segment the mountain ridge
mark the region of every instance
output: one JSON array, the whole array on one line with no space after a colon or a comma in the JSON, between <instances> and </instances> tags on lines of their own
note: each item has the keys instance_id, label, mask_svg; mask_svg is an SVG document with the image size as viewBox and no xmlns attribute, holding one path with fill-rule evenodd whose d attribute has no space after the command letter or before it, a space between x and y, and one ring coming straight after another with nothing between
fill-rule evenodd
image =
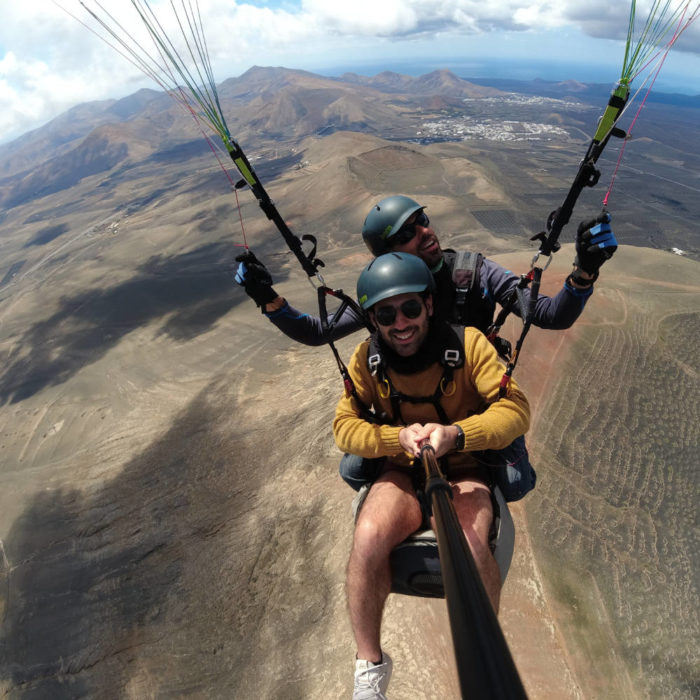
<instances>
[{"instance_id":1,"label":"mountain ridge","mask_svg":"<svg viewBox=\"0 0 700 700\"><path fill-rule=\"evenodd\" d=\"M3 458L0 462L0 687L4 693L61 696L301 697L320 700L346 695L351 682L353 648L342 589L352 531L351 491L339 478L331 428L333 407L343 390L331 352L298 344L276 331L231 277L245 244L268 266L277 291L303 312L315 314L317 293L247 187L233 189L187 114L161 96L142 94L121 104L112 124L101 121L113 104L97 106L94 123L61 154L50 153L1 186L18 201L0 213L0 417ZM513 565L502 596L501 623L532 700L578 700L582 697L681 697L694 678L700 635L695 608L697 557L687 519L694 491L694 452L700 426L697 414L700 287L693 253L700 214L692 187L698 156L686 147L698 126L661 120L630 141L610 206L619 249L603 268L581 318L567 332L531 329L515 376L534 408L528 443L539 481L533 493L513 507L518 537ZM435 94L443 74L422 94L388 92L283 72L268 77L279 89L259 93L234 84L224 106L234 132L292 231L315 236L328 285L351 292L369 255L360 235L364 215L380 197L401 191L422 203L445 246L484 253L518 274L529 271L536 248L531 239L566 195L599 110L581 101L510 93L470 99ZM391 691L396 700L459 698L444 602L390 597L385 642L397 662ZM599 214L604 182L584 192L543 278L542 293L557 295L571 270L577 221ZM349 358L361 334L337 342L342 358ZM514 341L523 324L512 315L502 333ZM614 152L598 163L606 177L614 166ZM262 85L265 69L248 78Z\"/></svg>"}]
</instances>

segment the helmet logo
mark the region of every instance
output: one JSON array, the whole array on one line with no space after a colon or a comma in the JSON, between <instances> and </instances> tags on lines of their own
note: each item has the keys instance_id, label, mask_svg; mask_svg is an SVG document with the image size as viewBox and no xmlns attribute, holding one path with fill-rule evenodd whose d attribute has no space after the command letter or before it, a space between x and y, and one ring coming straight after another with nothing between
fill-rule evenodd
<instances>
[{"instance_id":1,"label":"helmet logo","mask_svg":"<svg viewBox=\"0 0 700 700\"><path fill-rule=\"evenodd\" d=\"M389 224L384 230L381 235L381 239L386 239L390 234L391 232L393 227Z\"/></svg>"},{"instance_id":2,"label":"helmet logo","mask_svg":"<svg viewBox=\"0 0 700 700\"><path fill-rule=\"evenodd\" d=\"M360 305L361 305L366 302L367 298L368 298L367 294L363 294L358 300Z\"/></svg>"}]
</instances>

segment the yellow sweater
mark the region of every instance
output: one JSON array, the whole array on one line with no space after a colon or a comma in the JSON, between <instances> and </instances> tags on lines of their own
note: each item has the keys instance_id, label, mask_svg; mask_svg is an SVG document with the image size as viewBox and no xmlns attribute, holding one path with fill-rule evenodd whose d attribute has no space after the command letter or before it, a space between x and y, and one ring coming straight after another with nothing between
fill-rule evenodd
<instances>
[{"instance_id":1,"label":"yellow sweater","mask_svg":"<svg viewBox=\"0 0 700 700\"><path fill-rule=\"evenodd\" d=\"M511 379L508 396L498 400L499 386L504 370L495 350L483 334L478 329L466 327L464 331L465 362L463 367L454 372L454 386L448 386L440 401L451 423L459 424L465 435L465 450L449 454L449 468L473 466L476 460L467 453L478 450L504 448L529 428L529 404L516 383ZM401 402L401 412L406 423L402 425L374 425L362 419L355 398L344 396L338 402L333 427L336 442L341 451L369 458L391 457L394 462L408 466L413 459L400 446L398 435L402 427L415 423L441 423L432 403L413 404L408 402ZM348 367L359 398L378 412L392 413L390 399L380 397L377 379L370 374L367 366L368 340L356 347ZM443 368L438 362L423 371L409 375L401 375L388 369L387 374L398 392L418 397L432 395L443 374Z\"/></svg>"}]
</instances>

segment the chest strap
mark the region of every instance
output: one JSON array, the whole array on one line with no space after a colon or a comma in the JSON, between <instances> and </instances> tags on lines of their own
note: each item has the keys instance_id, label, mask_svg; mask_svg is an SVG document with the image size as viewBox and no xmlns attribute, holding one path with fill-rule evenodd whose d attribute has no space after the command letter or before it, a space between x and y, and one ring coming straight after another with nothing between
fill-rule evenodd
<instances>
[{"instance_id":1,"label":"chest strap","mask_svg":"<svg viewBox=\"0 0 700 700\"><path fill-rule=\"evenodd\" d=\"M396 389L388 374L385 361L375 334L371 337L367 361L368 369L378 382L378 392L381 398L390 400L392 411L392 423L405 423L401 411L401 403L422 404L429 403L433 406L442 425L448 425L450 421L440 401L443 396L450 396L457 390L454 381L454 371L462 367L464 362L463 329L459 327L457 331L453 329L449 339L451 342L443 350L439 361L443 369L443 373L433 393L427 396L416 396L403 393Z\"/></svg>"}]
</instances>

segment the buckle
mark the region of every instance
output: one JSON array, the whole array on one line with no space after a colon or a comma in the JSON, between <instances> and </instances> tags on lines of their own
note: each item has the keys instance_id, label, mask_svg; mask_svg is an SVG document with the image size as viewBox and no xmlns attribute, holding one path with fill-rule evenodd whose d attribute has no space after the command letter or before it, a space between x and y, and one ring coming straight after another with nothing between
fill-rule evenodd
<instances>
[{"instance_id":1,"label":"buckle","mask_svg":"<svg viewBox=\"0 0 700 700\"><path fill-rule=\"evenodd\" d=\"M460 351L453 349L448 349L445 351L444 358L445 362L448 366L453 367L457 366L459 364L461 357Z\"/></svg>"}]
</instances>

